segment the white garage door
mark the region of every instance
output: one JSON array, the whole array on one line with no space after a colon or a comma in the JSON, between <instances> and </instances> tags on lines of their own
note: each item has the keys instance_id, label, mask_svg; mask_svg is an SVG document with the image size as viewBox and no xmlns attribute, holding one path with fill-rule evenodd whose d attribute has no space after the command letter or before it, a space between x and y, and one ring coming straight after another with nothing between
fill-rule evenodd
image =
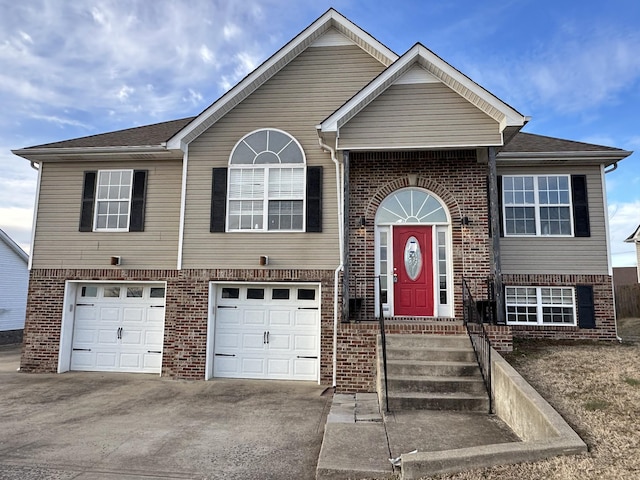
<instances>
[{"instance_id":1,"label":"white garage door","mask_svg":"<svg viewBox=\"0 0 640 480\"><path fill-rule=\"evenodd\" d=\"M215 377L250 378L265 379L318 380L320 347L319 343L320 309L319 288L314 285L279 284L275 285L216 285L216 291L213 372Z\"/></svg>"},{"instance_id":2,"label":"white garage door","mask_svg":"<svg viewBox=\"0 0 640 480\"><path fill-rule=\"evenodd\" d=\"M163 285L119 284L89 284L77 286L71 359L71 370L132 372L139 373L160 373L161 369L164 325L165 289Z\"/></svg>"}]
</instances>

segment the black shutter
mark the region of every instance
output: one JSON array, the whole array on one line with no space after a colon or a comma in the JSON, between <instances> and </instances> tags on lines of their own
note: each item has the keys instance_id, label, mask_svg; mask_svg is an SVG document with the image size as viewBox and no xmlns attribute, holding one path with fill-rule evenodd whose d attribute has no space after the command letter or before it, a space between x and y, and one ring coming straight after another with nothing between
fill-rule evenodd
<instances>
[{"instance_id":1,"label":"black shutter","mask_svg":"<svg viewBox=\"0 0 640 480\"><path fill-rule=\"evenodd\" d=\"M309 166L307 170L306 208L306 232L322 232L322 180L323 170L321 166Z\"/></svg>"},{"instance_id":2,"label":"black shutter","mask_svg":"<svg viewBox=\"0 0 640 480\"><path fill-rule=\"evenodd\" d=\"M488 175L486 178L486 188L487 208L488 230L488 235L490 239L492 236L492 211L491 206L490 183L490 178Z\"/></svg>"},{"instance_id":3,"label":"black shutter","mask_svg":"<svg viewBox=\"0 0 640 480\"><path fill-rule=\"evenodd\" d=\"M79 232L91 232L93 225L94 208L97 173L96 171L84 171L84 179L79 227Z\"/></svg>"},{"instance_id":4,"label":"black shutter","mask_svg":"<svg viewBox=\"0 0 640 480\"><path fill-rule=\"evenodd\" d=\"M573 212L574 218L574 237L590 237L590 228L589 213L587 191L586 175L571 175Z\"/></svg>"},{"instance_id":5,"label":"black shutter","mask_svg":"<svg viewBox=\"0 0 640 480\"><path fill-rule=\"evenodd\" d=\"M498 198L499 206L499 217L500 233L500 237L504 237L504 226L503 203L503 187L502 176L498 174L497 179Z\"/></svg>"},{"instance_id":6,"label":"black shutter","mask_svg":"<svg viewBox=\"0 0 640 480\"><path fill-rule=\"evenodd\" d=\"M593 290L593 286L589 285L577 285L576 290L577 310L578 324L579 328L588 329L592 329L596 328Z\"/></svg>"},{"instance_id":7,"label":"black shutter","mask_svg":"<svg viewBox=\"0 0 640 480\"><path fill-rule=\"evenodd\" d=\"M131 205L131 215L129 225L129 232L140 232L144 231L145 208L146 190L146 184L147 170L134 170L133 175L133 183Z\"/></svg>"},{"instance_id":8,"label":"black shutter","mask_svg":"<svg viewBox=\"0 0 640 480\"><path fill-rule=\"evenodd\" d=\"M226 208L227 184L227 167L221 168L213 168L212 181L211 207L210 232L225 232Z\"/></svg>"}]
</instances>

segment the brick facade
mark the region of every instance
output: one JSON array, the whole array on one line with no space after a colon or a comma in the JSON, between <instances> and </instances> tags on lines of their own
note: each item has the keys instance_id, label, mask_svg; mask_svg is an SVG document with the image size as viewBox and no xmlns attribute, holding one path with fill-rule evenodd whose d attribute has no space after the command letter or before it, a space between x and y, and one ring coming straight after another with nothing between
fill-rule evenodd
<instances>
[{"instance_id":1,"label":"brick facade","mask_svg":"<svg viewBox=\"0 0 640 480\"><path fill-rule=\"evenodd\" d=\"M491 270L487 207L487 166L478 162L474 150L450 151L381 152L351 152L349 159L349 175L350 193L349 197L348 270L349 283L352 294L363 279L373 279L375 274L375 214L382 201L393 192L406 187L417 187L430 191L441 199L448 209L451 220L453 278L455 306L454 311L457 318L462 317L461 286L463 275L478 299L485 297L485 281ZM375 283L369 280L364 292L358 290L358 295L364 295L363 312L358 319L363 320L374 318ZM469 225L462 227L460 221L464 217L469 218ZM364 227L360 227L360 220L364 216L366 223Z\"/></svg>"},{"instance_id":2,"label":"brick facade","mask_svg":"<svg viewBox=\"0 0 640 480\"><path fill-rule=\"evenodd\" d=\"M589 285L593 286L596 329L585 329L577 327L561 326L534 326L512 325L514 338L583 340L598 340L613 341L617 340L615 310L612 277L607 275L567 275L513 274L502 276L505 286L564 286Z\"/></svg>"},{"instance_id":3,"label":"brick facade","mask_svg":"<svg viewBox=\"0 0 640 480\"><path fill-rule=\"evenodd\" d=\"M78 270L36 269L31 271L21 366L23 372L57 372L65 287L66 281L102 281L125 282L132 281L167 282L162 375L173 378L188 379L203 379L205 375L207 330L209 298L209 282L214 281L278 282L316 282L321 284L321 343L320 376L322 384L330 384L332 380L333 308L333 290L334 272L329 270L271 270L267 269L245 270L154 270L86 269Z\"/></svg>"}]
</instances>

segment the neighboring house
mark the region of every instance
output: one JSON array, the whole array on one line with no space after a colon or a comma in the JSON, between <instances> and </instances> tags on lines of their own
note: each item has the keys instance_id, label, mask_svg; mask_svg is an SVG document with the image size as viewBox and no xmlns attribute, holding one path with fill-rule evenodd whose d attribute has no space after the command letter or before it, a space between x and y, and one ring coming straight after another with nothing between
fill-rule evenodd
<instances>
[{"instance_id":1,"label":"neighboring house","mask_svg":"<svg viewBox=\"0 0 640 480\"><path fill-rule=\"evenodd\" d=\"M638 282L640 282L640 226L638 226L633 233L626 238L624 242L630 243L634 243L636 248L637 262L636 273Z\"/></svg>"},{"instance_id":2,"label":"neighboring house","mask_svg":"<svg viewBox=\"0 0 640 480\"><path fill-rule=\"evenodd\" d=\"M21 149L13 152L40 166L28 314L21 371L48 372L75 370L152 372L176 378L206 379L217 377L309 380L334 384L342 391L374 390L376 317L382 309L389 333L463 333L463 279L477 300L498 306L491 332L499 349L510 350L512 337L613 340L616 336L606 222L605 169L628 156L628 151L519 132L528 119L418 43L400 57L332 8L196 117Z\"/></svg>"},{"instance_id":3,"label":"neighboring house","mask_svg":"<svg viewBox=\"0 0 640 480\"><path fill-rule=\"evenodd\" d=\"M28 256L4 231L0 229L0 344L21 343L25 320L28 287L29 283Z\"/></svg>"}]
</instances>

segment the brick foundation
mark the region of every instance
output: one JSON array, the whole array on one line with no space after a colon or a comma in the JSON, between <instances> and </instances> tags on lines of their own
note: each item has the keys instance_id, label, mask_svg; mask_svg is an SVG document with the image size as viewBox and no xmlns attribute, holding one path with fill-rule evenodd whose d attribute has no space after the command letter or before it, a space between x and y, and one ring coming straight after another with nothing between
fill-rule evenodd
<instances>
[{"instance_id":1,"label":"brick foundation","mask_svg":"<svg viewBox=\"0 0 640 480\"><path fill-rule=\"evenodd\" d=\"M21 366L21 371L28 372L52 373L57 371L64 299L65 281L89 281L94 280L120 282L134 281L157 282L166 282L165 328L163 354L162 375L173 378L186 379L205 379L206 349L209 294L209 281L286 282L315 282L321 284L321 353L320 372L321 382L328 385L332 381L333 307L333 270L270 270L266 269L248 270L121 270L117 269L77 270L36 269L31 271Z\"/></svg>"}]
</instances>

